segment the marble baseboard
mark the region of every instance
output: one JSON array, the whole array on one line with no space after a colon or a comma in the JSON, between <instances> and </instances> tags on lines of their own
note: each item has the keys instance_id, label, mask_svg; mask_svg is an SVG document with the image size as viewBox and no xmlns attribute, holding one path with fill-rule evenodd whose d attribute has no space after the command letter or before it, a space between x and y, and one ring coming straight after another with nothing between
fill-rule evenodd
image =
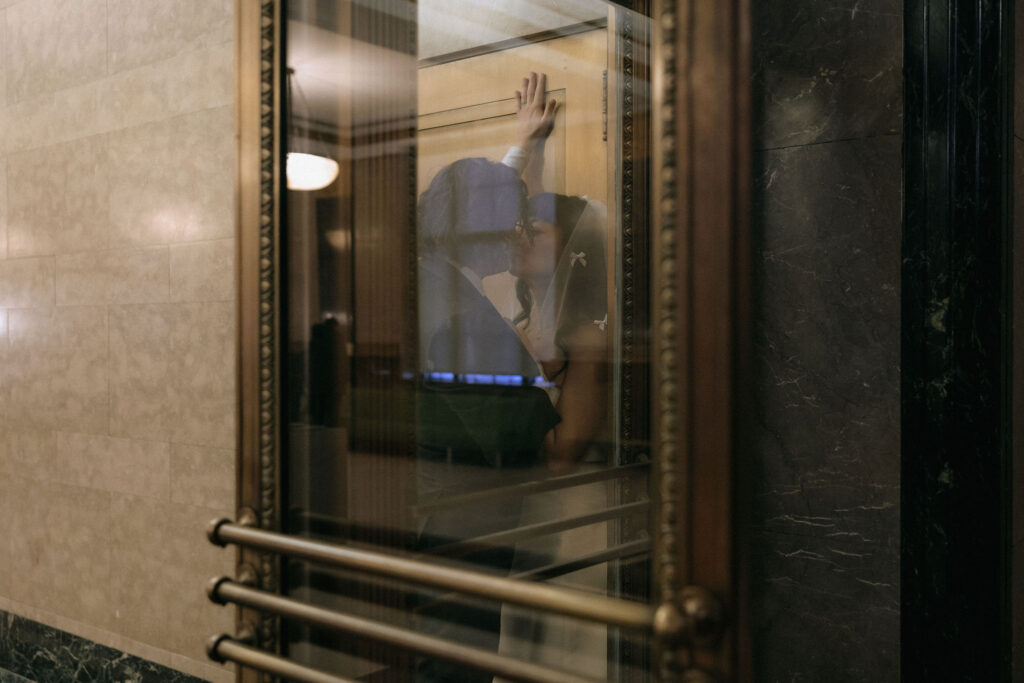
<instances>
[{"instance_id":1,"label":"marble baseboard","mask_svg":"<svg viewBox=\"0 0 1024 683\"><path fill-rule=\"evenodd\" d=\"M4 669L0 669L0 683L34 683L29 679L25 678Z\"/></svg>"},{"instance_id":2,"label":"marble baseboard","mask_svg":"<svg viewBox=\"0 0 1024 683\"><path fill-rule=\"evenodd\" d=\"M0 683L178 683L204 683L201 679L59 630L11 613L0 611Z\"/></svg>"}]
</instances>

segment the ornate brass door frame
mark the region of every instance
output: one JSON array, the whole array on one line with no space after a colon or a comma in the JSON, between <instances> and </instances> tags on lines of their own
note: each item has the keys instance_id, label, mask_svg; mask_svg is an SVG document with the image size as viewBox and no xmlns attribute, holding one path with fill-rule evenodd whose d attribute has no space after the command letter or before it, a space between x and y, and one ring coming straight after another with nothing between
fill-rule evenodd
<instances>
[{"instance_id":1,"label":"ornate brass door frame","mask_svg":"<svg viewBox=\"0 0 1024 683\"><path fill-rule=\"evenodd\" d=\"M722 599L728 614L725 632L714 642L662 654L662 676L672 678L672 672L699 669L723 680L749 680L751 675L744 623L742 541L734 512L742 482L735 464L742 449L743 420L742 395L749 345L748 276L750 143L749 6L745 1L666 0L655 4L652 85L654 92L654 215L652 304L654 437L661 511L656 570L662 604L674 602L685 584L705 586Z\"/></svg>"},{"instance_id":2,"label":"ornate brass door frame","mask_svg":"<svg viewBox=\"0 0 1024 683\"><path fill-rule=\"evenodd\" d=\"M747 287L749 151L749 12L746 0L664 0L653 4L651 77L653 92L652 238L650 315L652 332L650 394L657 498L655 573L661 630L673 630L689 584L707 587L721 600L728 615L724 635L695 633L686 645L658 653L663 680L745 680L750 672L744 637L741 547L734 515L742 415L741 400L748 335ZM238 505L260 529L280 530L279 452L281 447L279 237L282 19L280 0L236 0L239 264L239 424ZM249 574L264 591L279 592L279 563L273 554L244 549L239 552L239 575ZM240 608L238 628L252 630L256 646L272 652L277 648L276 619ZM244 670L239 680L258 680L257 674Z\"/></svg>"},{"instance_id":3,"label":"ornate brass door frame","mask_svg":"<svg viewBox=\"0 0 1024 683\"><path fill-rule=\"evenodd\" d=\"M262 529L279 530L280 491L279 487L280 417L279 281L278 210L282 175L279 167L281 80L280 58L281 40L281 3L276 0L236 0L236 87L237 181L236 210L238 218L238 384L239 416L237 488L239 519L248 514ZM279 589L279 564L274 555L243 549L239 551L237 576L251 574L260 588L277 593ZM240 608L236 632L251 631L259 648L277 652L277 624L274 618ZM254 673L240 673L240 680L257 680Z\"/></svg>"}]
</instances>

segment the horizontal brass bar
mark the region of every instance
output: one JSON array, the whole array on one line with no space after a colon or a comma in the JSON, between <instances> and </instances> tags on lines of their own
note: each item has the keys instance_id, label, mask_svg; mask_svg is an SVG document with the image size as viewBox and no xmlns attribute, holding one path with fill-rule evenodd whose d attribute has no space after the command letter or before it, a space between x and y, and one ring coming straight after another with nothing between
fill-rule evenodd
<instances>
[{"instance_id":1,"label":"horizontal brass bar","mask_svg":"<svg viewBox=\"0 0 1024 683\"><path fill-rule=\"evenodd\" d=\"M646 540L641 540L620 545L563 562L548 564L512 575L510 578L518 580L544 581L600 564L618 559L624 559L645 553L650 551L650 542ZM454 593L448 593L428 602L416 610L420 612L426 612L451 603L457 599L458 595Z\"/></svg>"},{"instance_id":2,"label":"horizontal brass bar","mask_svg":"<svg viewBox=\"0 0 1024 683\"><path fill-rule=\"evenodd\" d=\"M491 488L460 495L425 501L413 507L414 515L421 515L431 512L459 507L478 502L517 497L615 479L649 469L650 463L638 463L589 472L559 476L502 487Z\"/></svg>"},{"instance_id":3,"label":"horizontal brass bar","mask_svg":"<svg viewBox=\"0 0 1024 683\"><path fill-rule=\"evenodd\" d=\"M509 679L531 683L595 683L595 680L502 656L494 653L371 620L343 614L256 589L226 579L217 583L211 591L211 598L220 602L229 602L300 621L324 628L351 634L422 654L447 660Z\"/></svg>"},{"instance_id":4,"label":"horizontal brass bar","mask_svg":"<svg viewBox=\"0 0 1024 683\"><path fill-rule=\"evenodd\" d=\"M513 579L545 580L571 573L596 565L619 559L623 559L649 552L651 548L649 540L639 540L617 546L562 562L554 563L512 575Z\"/></svg>"},{"instance_id":5,"label":"horizontal brass bar","mask_svg":"<svg viewBox=\"0 0 1024 683\"><path fill-rule=\"evenodd\" d=\"M584 594L545 585L489 575L388 554L311 541L279 533L235 524L225 519L214 521L207 532L211 542L220 545L230 543L350 570L369 573L407 582L524 606L577 618L646 631L654 628L654 608L635 602Z\"/></svg>"},{"instance_id":6,"label":"horizontal brass bar","mask_svg":"<svg viewBox=\"0 0 1024 683\"><path fill-rule=\"evenodd\" d=\"M601 522L647 511L649 507L649 501L641 501L605 509L592 513L524 526L435 547L426 552L432 556L455 557L484 549L500 546L507 546L519 541L582 527Z\"/></svg>"},{"instance_id":7,"label":"horizontal brass bar","mask_svg":"<svg viewBox=\"0 0 1024 683\"><path fill-rule=\"evenodd\" d=\"M389 525L372 524L329 515L293 510L288 517L288 528L290 533L303 536L320 537L331 542L361 542L392 547L408 547L415 536L412 532Z\"/></svg>"},{"instance_id":8,"label":"horizontal brass bar","mask_svg":"<svg viewBox=\"0 0 1024 683\"><path fill-rule=\"evenodd\" d=\"M286 680L304 683L358 683L353 679L340 677L300 665L291 661L243 644L225 635L214 639L208 651L210 658L216 661L231 661L244 666L280 676Z\"/></svg>"}]
</instances>

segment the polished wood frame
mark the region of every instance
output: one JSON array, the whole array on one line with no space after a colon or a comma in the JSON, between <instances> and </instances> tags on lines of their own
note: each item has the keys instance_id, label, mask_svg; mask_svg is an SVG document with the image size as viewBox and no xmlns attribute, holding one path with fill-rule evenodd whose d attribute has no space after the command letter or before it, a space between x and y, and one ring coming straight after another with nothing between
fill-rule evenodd
<instances>
[{"instance_id":1,"label":"polished wood frame","mask_svg":"<svg viewBox=\"0 0 1024 683\"><path fill-rule=\"evenodd\" d=\"M672 606L685 599L684 586L707 586L724 604L728 616L724 633L695 633L686 645L659 653L662 680L749 680L751 674L745 634L742 547L735 515L736 492L744 489L737 465L744 417L742 392L749 354L749 63L749 8L746 0L662 0L652 10L653 163L650 182L653 192L651 322L651 397L657 501L655 573L659 602ZM238 168L239 416L238 508L266 530L279 529L280 369L278 246L281 175L280 164L281 0L236 0ZM238 575L249 572L263 590L278 591L279 566L272 555L242 550ZM277 650L277 631L275 619L240 610L239 630L250 629L260 649ZM239 680L260 680L257 674L240 670ZM675 609L662 613L666 621L679 615Z\"/></svg>"}]
</instances>

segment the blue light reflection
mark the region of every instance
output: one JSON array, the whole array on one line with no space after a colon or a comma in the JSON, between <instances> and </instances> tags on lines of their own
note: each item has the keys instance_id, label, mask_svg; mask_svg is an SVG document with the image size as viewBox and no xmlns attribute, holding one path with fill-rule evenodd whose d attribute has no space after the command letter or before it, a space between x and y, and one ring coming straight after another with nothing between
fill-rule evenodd
<instances>
[{"instance_id":1,"label":"blue light reflection","mask_svg":"<svg viewBox=\"0 0 1024 683\"><path fill-rule=\"evenodd\" d=\"M512 386L528 386L551 387L556 385L552 382L540 376L498 375L484 374L461 374L441 372L432 372L423 374L424 380L428 382Z\"/></svg>"}]
</instances>

